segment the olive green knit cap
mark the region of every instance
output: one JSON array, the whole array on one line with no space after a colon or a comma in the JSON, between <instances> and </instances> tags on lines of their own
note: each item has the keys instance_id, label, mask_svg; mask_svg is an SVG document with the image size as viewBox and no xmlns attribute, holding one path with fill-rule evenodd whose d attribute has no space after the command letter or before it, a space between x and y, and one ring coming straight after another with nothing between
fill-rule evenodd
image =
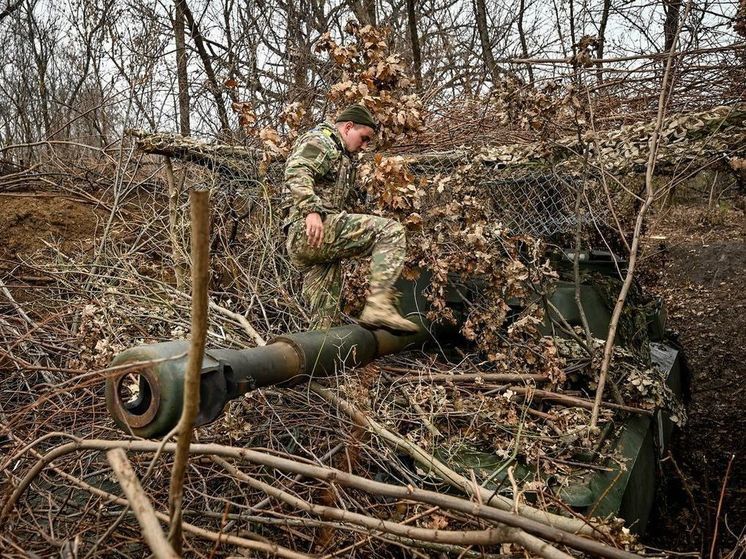
<instances>
[{"instance_id":1,"label":"olive green knit cap","mask_svg":"<svg viewBox=\"0 0 746 559\"><path fill-rule=\"evenodd\" d=\"M359 104L352 104L339 113L335 122L337 123L350 121L360 125L365 125L377 130L378 126L371 112L365 107Z\"/></svg>"}]
</instances>

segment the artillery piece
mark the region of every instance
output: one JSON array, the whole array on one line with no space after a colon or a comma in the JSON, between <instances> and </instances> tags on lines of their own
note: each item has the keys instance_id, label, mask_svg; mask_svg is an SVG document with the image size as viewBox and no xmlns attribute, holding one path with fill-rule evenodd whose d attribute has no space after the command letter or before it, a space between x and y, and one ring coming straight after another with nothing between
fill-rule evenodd
<instances>
[{"instance_id":1,"label":"artillery piece","mask_svg":"<svg viewBox=\"0 0 746 559\"><path fill-rule=\"evenodd\" d=\"M418 334L398 335L383 329L372 330L353 324L328 329L295 333L276 337L265 346L245 350L223 349L206 349L201 372L200 408L195 425L204 425L218 418L227 402L251 390L301 379L331 375L343 370L362 366L380 357L423 346L432 340L441 344L457 339L466 305L479 298L480 286L478 280L465 284L452 281L445 297L456 319L453 325L433 325L427 320L428 302L423 293L429 284L429 274L424 271L416 281L400 279L397 286L402 293L401 308L403 314L422 326ZM130 348L117 356L111 364L120 370L108 379L106 385L107 407L117 425L126 432L147 438L163 436L177 424L182 411L183 387L189 343L185 341L170 341ZM551 321L559 319L570 326L581 325L580 313L575 300L574 283L559 281L548 296L551 310L545 320L544 331L552 332ZM592 334L598 338L606 338L610 314L597 288L584 283L581 287L581 300ZM581 264L585 270L595 269L610 274L620 262L610 254L596 251L582 254ZM646 318L659 339L662 332L661 315ZM137 386L128 395L125 384L135 378Z\"/></svg>"},{"instance_id":2,"label":"artillery piece","mask_svg":"<svg viewBox=\"0 0 746 559\"><path fill-rule=\"evenodd\" d=\"M333 328L324 332L302 332L279 337L263 347L242 351L208 349L203 362L201 400L197 426L216 419L227 402L252 389L295 379L330 374L343 368L363 365L378 357L423 344L432 339L452 338L460 326L436 329L425 319L428 307L422 292L429 282L424 274L416 283L399 283L404 314L423 325L419 335L397 336L383 330L370 331L355 325ZM570 202L575 199L575 191L558 191L574 181L570 174L558 181L557 169L533 174L536 161L546 162L545 144L494 146L473 161L492 170L485 180L485 192L502 197L493 204L507 226L530 236L547 237L576 227ZM145 438L166 434L178 421L182 404L183 372L186 365L187 342L166 342L127 350L116 358L112 365L124 367L106 382L107 405L117 425L126 431ZM664 135L675 136L677 141L665 142L657 154L658 164L697 157L735 153L743 141L746 107L718 107L706 112L670 116L663 125ZM277 181L281 167L276 160L263 177L260 153L238 146L205 143L176 135L129 130L142 152L178 158L253 183L259 180ZM629 147L646 144L656 123L652 122L610 131L594 143L604 154L605 164L620 171L634 169L639 163L639 149ZM571 326L581 325L580 311L575 301L575 286L569 282L558 282L549 298L552 310L547 313L544 326L546 333L553 332L551 321L556 318ZM606 339L610 315L599 290L592 285L580 285L581 302L593 337ZM471 152L455 152L414 155L406 159L411 170L418 175L446 172L473 159ZM616 276L623 263L608 253L586 252L580 263L583 269L598 269L603 275ZM582 152L574 135L558 141L550 161L570 161ZM468 301L462 293L478 291L478 281L474 285L454 287L448 301L458 319ZM651 331L650 341L662 341L665 314L661 311L645 319ZM138 377L135 398L124 396L125 380L130 373ZM516 172L503 177L496 169L509 167Z\"/></svg>"},{"instance_id":3,"label":"artillery piece","mask_svg":"<svg viewBox=\"0 0 746 559\"><path fill-rule=\"evenodd\" d=\"M362 366L382 356L397 353L409 348L421 347L434 337L441 341L456 336L458 325L434 326L425 318L427 302L423 295L423 278L416 281L401 280L398 286L402 293L402 310L406 316L421 326L420 333L397 335L385 329L370 330L355 324L334 327L329 329L295 333L276 337L264 346L244 350L222 349L209 349L205 351L201 372L200 405L195 425L204 425L219 417L227 402L255 389L301 379L331 375L346 369ZM185 341L170 341L130 348L113 359L112 366L122 368L106 382L106 405L117 425L126 432L142 437L151 438L165 435L178 423L183 405L183 388L189 343ZM137 385L128 398L126 384L135 378Z\"/></svg>"},{"instance_id":4,"label":"artillery piece","mask_svg":"<svg viewBox=\"0 0 746 559\"><path fill-rule=\"evenodd\" d=\"M204 425L218 418L229 401L257 388L290 383L333 374L369 363L379 357L422 347L435 342L441 346L459 340L459 329L470 301L478 300L481 287L478 281L463 283L453 282L446 293L446 300L456 319L452 325L434 325L427 320L428 302L423 293L429 284L429 275L424 271L416 281L399 280L402 314L421 325L420 333L400 336L385 330L369 330L354 324L322 330L295 333L277 337L264 346L245 350L207 349L201 371L200 404L196 425ZM616 513L634 524L637 531L644 531L654 501L656 462L670 437L673 425L664 409L642 415L630 415L622 423L614 442L616 459L562 490L561 499L578 510L600 516ZM116 424L127 433L148 438L165 435L178 423L182 408L184 376L189 344L185 341L171 341L132 348L118 355L111 365L121 367L106 383L107 406ZM664 374L672 391L679 396L683 390L684 376L679 351L664 343L665 310L654 305L639 323L647 326L651 360ZM550 304L541 329L546 335L554 331L554 322L577 327L581 322L574 281L556 281L546 298ZM604 339L607 335L611 312L599 283L585 282L580 285L580 299L593 337ZM594 251L580 254L581 270L602 276L617 276L624 263L609 253ZM560 253L558 267L571 266L572 254ZM135 377L135 394L127 394L126 385Z\"/></svg>"}]
</instances>

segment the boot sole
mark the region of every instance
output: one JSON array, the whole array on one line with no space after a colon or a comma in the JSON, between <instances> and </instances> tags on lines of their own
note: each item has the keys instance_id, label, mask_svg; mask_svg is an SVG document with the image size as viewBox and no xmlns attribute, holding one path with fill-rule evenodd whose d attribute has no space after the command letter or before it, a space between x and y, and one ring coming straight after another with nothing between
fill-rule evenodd
<instances>
[{"instance_id":1,"label":"boot sole","mask_svg":"<svg viewBox=\"0 0 746 559\"><path fill-rule=\"evenodd\" d=\"M367 329L371 330L382 329L397 334L418 334L420 330L419 326L416 330L403 329L383 324L375 324L358 320L357 324Z\"/></svg>"}]
</instances>

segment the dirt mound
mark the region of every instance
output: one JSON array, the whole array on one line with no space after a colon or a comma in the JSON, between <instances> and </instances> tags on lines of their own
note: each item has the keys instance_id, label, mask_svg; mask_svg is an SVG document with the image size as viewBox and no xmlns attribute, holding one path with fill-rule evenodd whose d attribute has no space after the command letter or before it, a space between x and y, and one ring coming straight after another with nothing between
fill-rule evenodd
<instances>
[{"instance_id":1,"label":"dirt mound","mask_svg":"<svg viewBox=\"0 0 746 559\"><path fill-rule=\"evenodd\" d=\"M4 267L12 263L18 256L27 255L45 247L45 242L60 245L63 250L91 247L97 229L102 222L103 211L95 208L89 203L85 203L60 195L51 195L39 193L20 194L0 196L0 238L4 239L0 246L0 264Z\"/></svg>"}]
</instances>

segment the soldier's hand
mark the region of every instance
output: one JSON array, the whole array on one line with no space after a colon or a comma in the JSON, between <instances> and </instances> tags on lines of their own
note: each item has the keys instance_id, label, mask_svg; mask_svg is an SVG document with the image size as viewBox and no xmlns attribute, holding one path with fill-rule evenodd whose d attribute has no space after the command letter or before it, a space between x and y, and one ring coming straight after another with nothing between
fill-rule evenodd
<instances>
[{"instance_id":1,"label":"soldier's hand","mask_svg":"<svg viewBox=\"0 0 746 559\"><path fill-rule=\"evenodd\" d=\"M306 226L306 233L309 246L314 247L320 247L323 239L324 227L322 219L319 213L314 212L307 215L305 220Z\"/></svg>"}]
</instances>

